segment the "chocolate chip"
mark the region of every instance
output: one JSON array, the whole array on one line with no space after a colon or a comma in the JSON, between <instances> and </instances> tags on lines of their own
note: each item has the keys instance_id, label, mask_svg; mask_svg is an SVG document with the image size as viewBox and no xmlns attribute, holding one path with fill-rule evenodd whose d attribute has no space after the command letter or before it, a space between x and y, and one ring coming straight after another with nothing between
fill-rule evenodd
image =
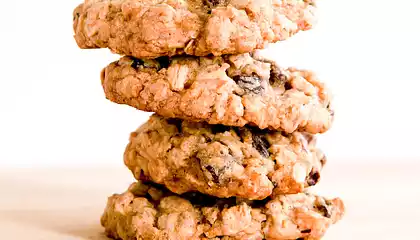
<instances>
[{"instance_id":1,"label":"chocolate chip","mask_svg":"<svg viewBox=\"0 0 420 240\"><path fill-rule=\"evenodd\" d=\"M317 171L313 169L312 169L308 176L307 175L306 181L308 185L308 186L312 186L316 185L319 182L320 178L320 173Z\"/></svg>"},{"instance_id":2,"label":"chocolate chip","mask_svg":"<svg viewBox=\"0 0 420 240\"><path fill-rule=\"evenodd\" d=\"M271 85L273 85L277 83L282 85L289 81L286 75L281 72L281 70L275 67L272 67L270 74L270 78L269 81Z\"/></svg>"},{"instance_id":3,"label":"chocolate chip","mask_svg":"<svg viewBox=\"0 0 420 240\"><path fill-rule=\"evenodd\" d=\"M230 127L224 125L220 125L220 124L218 125L212 125L211 129L214 134L227 132L230 131Z\"/></svg>"},{"instance_id":4,"label":"chocolate chip","mask_svg":"<svg viewBox=\"0 0 420 240\"><path fill-rule=\"evenodd\" d=\"M140 59L134 58L132 58L132 60L131 67L137 69L144 64L144 61Z\"/></svg>"},{"instance_id":5,"label":"chocolate chip","mask_svg":"<svg viewBox=\"0 0 420 240\"><path fill-rule=\"evenodd\" d=\"M252 76L234 76L233 79L238 85L241 88L245 90L245 92L249 94L250 93L258 94L262 93L263 89L263 88L261 85L261 80L257 75L253 74Z\"/></svg>"},{"instance_id":6,"label":"chocolate chip","mask_svg":"<svg viewBox=\"0 0 420 240\"><path fill-rule=\"evenodd\" d=\"M265 138L264 134L260 133L253 133L252 137L253 143L252 142L253 147L257 149L258 151L263 157L268 158L270 154L268 150L270 146L270 144L266 138Z\"/></svg>"},{"instance_id":7,"label":"chocolate chip","mask_svg":"<svg viewBox=\"0 0 420 240\"><path fill-rule=\"evenodd\" d=\"M311 229L305 229L307 230L302 230L301 233L310 233L311 231Z\"/></svg>"},{"instance_id":8,"label":"chocolate chip","mask_svg":"<svg viewBox=\"0 0 420 240\"><path fill-rule=\"evenodd\" d=\"M213 167L209 165L205 167L207 171L209 171L212 176L213 180L215 183L219 183L219 176L217 175L215 170L214 167Z\"/></svg>"},{"instance_id":9,"label":"chocolate chip","mask_svg":"<svg viewBox=\"0 0 420 240\"><path fill-rule=\"evenodd\" d=\"M303 238L298 238L295 240L306 240Z\"/></svg>"},{"instance_id":10,"label":"chocolate chip","mask_svg":"<svg viewBox=\"0 0 420 240\"><path fill-rule=\"evenodd\" d=\"M170 64L170 58L166 56L161 56L163 57L159 57L155 59L159 64L160 66L160 68L168 68Z\"/></svg>"}]
</instances>

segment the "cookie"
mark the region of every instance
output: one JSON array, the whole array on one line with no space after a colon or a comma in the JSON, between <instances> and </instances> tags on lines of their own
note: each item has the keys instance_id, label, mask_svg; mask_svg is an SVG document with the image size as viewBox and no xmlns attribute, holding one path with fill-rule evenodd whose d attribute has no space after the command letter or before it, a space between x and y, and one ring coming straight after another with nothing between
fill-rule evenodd
<instances>
[{"instance_id":1,"label":"cookie","mask_svg":"<svg viewBox=\"0 0 420 240\"><path fill-rule=\"evenodd\" d=\"M124 155L125 164L132 172L136 179L144 181L151 181L164 185L173 192L179 194L196 191L221 198L234 197L241 197L249 199L263 199L271 195L302 192L307 187L315 185L319 182L321 169L326 162L326 157L319 149L315 148L315 136L301 133L284 134L278 131L271 131L248 127L241 128L192 122L175 119L167 119L154 114L148 121L131 134L130 141Z\"/></svg>"},{"instance_id":2,"label":"cookie","mask_svg":"<svg viewBox=\"0 0 420 240\"><path fill-rule=\"evenodd\" d=\"M127 192L109 197L107 205L100 222L105 228L106 233L110 238L126 240L153 240L157 239L164 240L216 240L220 239L227 240L260 240L264 239L277 240L288 240L292 239L305 240L311 240L320 239L326 232L329 227L341 219L344 213L344 205L341 199L337 198L331 200L322 197L307 193L279 196L273 199L258 201L252 201L236 198L220 199L195 193L183 195L176 195L158 186L141 183L133 183Z\"/></svg>"},{"instance_id":3,"label":"cookie","mask_svg":"<svg viewBox=\"0 0 420 240\"><path fill-rule=\"evenodd\" d=\"M175 0L164 0L160 1L146 0L141 1L133 0L86 0L74 10L73 16L75 39L80 48L109 48L115 53L132 56L139 58L154 58L162 56L172 56L184 53L198 56L245 53L257 49L262 49L269 43L285 40L300 31L311 29L316 22L315 17L316 9L314 0Z\"/></svg>"},{"instance_id":4,"label":"cookie","mask_svg":"<svg viewBox=\"0 0 420 240\"><path fill-rule=\"evenodd\" d=\"M261 58L258 53L251 54L247 53L239 55L228 55L221 57L176 57L172 58L164 57L153 60L143 60L125 57L111 64L103 70L101 75L102 83L106 97L113 102L130 105L140 110L154 112L166 117L177 118L193 121L203 121L212 124L220 124L234 126L254 125L262 129L268 128L280 130L290 133L297 130L314 134L325 132L331 127L335 113L331 108L331 94L312 72L293 68L284 69L279 67L272 61Z\"/></svg>"}]
</instances>

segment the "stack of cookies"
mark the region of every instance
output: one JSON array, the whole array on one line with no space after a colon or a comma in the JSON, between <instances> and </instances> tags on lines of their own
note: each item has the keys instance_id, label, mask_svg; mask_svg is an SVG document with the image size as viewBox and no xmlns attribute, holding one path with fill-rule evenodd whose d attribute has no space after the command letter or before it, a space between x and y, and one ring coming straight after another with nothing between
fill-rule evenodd
<instances>
[{"instance_id":1,"label":"stack of cookies","mask_svg":"<svg viewBox=\"0 0 420 240\"><path fill-rule=\"evenodd\" d=\"M315 185L319 182L326 158L322 151L316 147L316 134L325 133L331 126L334 116L330 101L332 96L312 72L294 68L283 68L271 60L265 59L258 51L269 44L287 39L300 31L312 29L315 21L315 0L86 0L74 10L75 39L81 48L109 48L113 52L126 56L104 68L101 74L102 85L107 98L115 103L128 105L143 111L155 112L148 121L131 134L129 143L124 154L124 162L137 180L124 193L111 195L101 220L108 236L117 239L172 240L215 239L260 240L320 239L329 227L343 217L344 204L339 198L329 199L311 193L307 188Z\"/></svg>"}]
</instances>

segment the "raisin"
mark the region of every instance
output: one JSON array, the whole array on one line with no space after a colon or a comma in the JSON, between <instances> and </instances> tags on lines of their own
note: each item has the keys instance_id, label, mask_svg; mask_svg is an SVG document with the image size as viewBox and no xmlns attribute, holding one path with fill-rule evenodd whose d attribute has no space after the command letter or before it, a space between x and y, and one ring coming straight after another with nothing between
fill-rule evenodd
<instances>
[{"instance_id":1,"label":"raisin","mask_svg":"<svg viewBox=\"0 0 420 240\"><path fill-rule=\"evenodd\" d=\"M265 137L263 133L253 133L252 137L253 143L252 142L253 147L257 149L258 151L263 157L268 158L269 156L270 155L268 150L270 146L270 144L266 138Z\"/></svg>"},{"instance_id":2,"label":"raisin","mask_svg":"<svg viewBox=\"0 0 420 240\"><path fill-rule=\"evenodd\" d=\"M261 85L261 79L257 76L255 74L251 76L234 76L233 79L238 85L240 88L244 89L246 93L262 94L263 88Z\"/></svg>"},{"instance_id":3,"label":"raisin","mask_svg":"<svg viewBox=\"0 0 420 240\"><path fill-rule=\"evenodd\" d=\"M219 183L219 176L217 175L215 170L214 167L213 167L209 165L205 167L207 171L209 171L212 176L213 180L215 183Z\"/></svg>"},{"instance_id":4,"label":"raisin","mask_svg":"<svg viewBox=\"0 0 420 240\"><path fill-rule=\"evenodd\" d=\"M292 89L293 87L289 81L287 82L285 82L284 85L286 91Z\"/></svg>"},{"instance_id":5,"label":"raisin","mask_svg":"<svg viewBox=\"0 0 420 240\"><path fill-rule=\"evenodd\" d=\"M132 60L131 67L137 69L144 64L144 61L140 59L134 58L132 58Z\"/></svg>"},{"instance_id":6,"label":"raisin","mask_svg":"<svg viewBox=\"0 0 420 240\"><path fill-rule=\"evenodd\" d=\"M310 233L311 231L311 229L305 229L307 230L302 230L301 233Z\"/></svg>"},{"instance_id":7,"label":"raisin","mask_svg":"<svg viewBox=\"0 0 420 240\"><path fill-rule=\"evenodd\" d=\"M324 217L331 218L331 215L327 207L328 206L322 205L318 205L320 206L316 206L316 210L321 213Z\"/></svg>"},{"instance_id":8,"label":"raisin","mask_svg":"<svg viewBox=\"0 0 420 240\"><path fill-rule=\"evenodd\" d=\"M308 185L309 186L313 186L317 184L319 182L320 178L320 173L317 171L316 170L312 169L307 178L306 181Z\"/></svg>"}]
</instances>

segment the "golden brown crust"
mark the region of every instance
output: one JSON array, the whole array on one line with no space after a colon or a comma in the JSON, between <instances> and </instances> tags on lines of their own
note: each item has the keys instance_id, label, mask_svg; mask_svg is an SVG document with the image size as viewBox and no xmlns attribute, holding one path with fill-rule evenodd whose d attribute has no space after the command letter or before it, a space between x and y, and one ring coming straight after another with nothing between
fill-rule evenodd
<instances>
[{"instance_id":1,"label":"golden brown crust","mask_svg":"<svg viewBox=\"0 0 420 240\"><path fill-rule=\"evenodd\" d=\"M144 111L155 112L162 116L181 119L233 126L253 125L263 129L267 128L280 130L290 133L296 131L308 132L313 134L326 132L332 125L334 113L331 109L331 95L323 84L316 77L312 72L293 68L283 69L277 66L274 62L260 58L255 52L252 56L248 53L239 55L228 55L221 57L189 57L159 58L155 60L143 60L125 57L111 64L102 71L102 84L107 98L113 102L129 105Z\"/></svg>"},{"instance_id":2,"label":"golden brown crust","mask_svg":"<svg viewBox=\"0 0 420 240\"><path fill-rule=\"evenodd\" d=\"M264 131L254 128L241 128L190 122L174 119L166 119L154 114L147 123L138 128L136 132L132 133L124 155L125 164L133 173L137 180L151 181L164 185L171 191L179 194L197 191L210 195L224 198L229 197L240 197L248 199L263 199L271 195L302 192L305 187L312 186L319 182L321 170L326 161L324 154L314 146L316 141L313 135L298 133L286 134L276 131Z\"/></svg>"},{"instance_id":3,"label":"golden brown crust","mask_svg":"<svg viewBox=\"0 0 420 240\"><path fill-rule=\"evenodd\" d=\"M271 200L257 201L248 201L234 198L228 199L219 199L198 194L178 196L158 186L153 186L141 183L136 183L131 185L128 191L122 194L115 194L109 198L107 206L101 219L101 223L105 228L108 236L116 239L129 240L253 240L267 239L272 240L289 240L293 239L306 240L320 239L331 225L340 220L344 213L344 203L338 198L330 200L316 195L302 193L293 195L282 195Z\"/></svg>"},{"instance_id":4,"label":"golden brown crust","mask_svg":"<svg viewBox=\"0 0 420 240\"><path fill-rule=\"evenodd\" d=\"M145 0L141 1L131 0L85 0L84 4L79 5L74 11L73 18L74 24L75 40L81 48L109 48L114 52L139 58L153 58L161 56L172 56L184 53L198 56L246 53L256 49L262 49L269 43L285 40L300 31L311 29L316 22L314 0L172 0Z\"/></svg>"}]
</instances>

